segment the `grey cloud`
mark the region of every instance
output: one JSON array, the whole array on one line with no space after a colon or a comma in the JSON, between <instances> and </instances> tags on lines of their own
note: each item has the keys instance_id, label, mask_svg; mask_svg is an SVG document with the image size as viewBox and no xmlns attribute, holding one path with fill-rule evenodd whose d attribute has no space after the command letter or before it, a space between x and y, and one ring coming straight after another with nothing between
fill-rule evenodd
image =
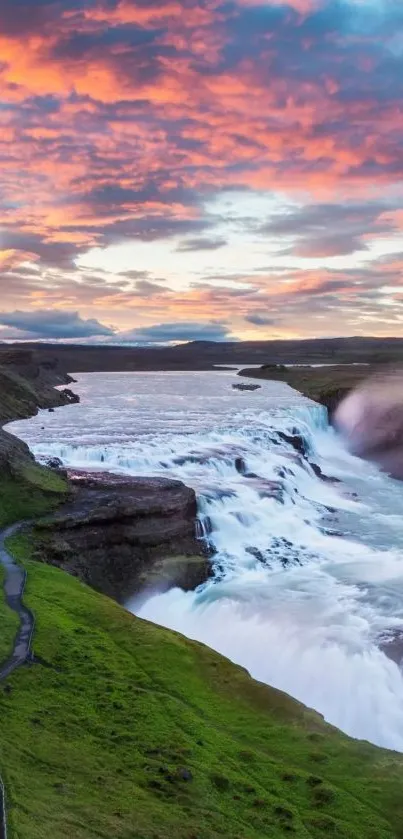
<instances>
[{"instance_id":1,"label":"grey cloud","mask_svg":"<svg viewBox=\"0 0 403 839\"><path fill-rule=\"evenodd\" d=\"M31 33L34 31L42 30L51 17L53 19L52 7L56 5L53 0L18 0L2 0L0 11L0 27L2 34L15 37L27 33Z\"/></svg>"},{"instance_id":2,"label":"grey cloud","mask_svg":"<svg viewBox=\"0 0 403 839\"><path fill-rule=\"evenodd\" d=\"M373 224L380 214L390 208L383 204L366 202L361 204L316 203L301 207L291 209L287 212L271 217L261 228L261 232L272 232L282 234L309 233L313 230L328 229L329 225L348 224L356 228L358 224L360 230L369 223Z\"/></svg>"},{"instance_id":3,"label":"grey cloud","mask_svg":"<svg viewBox=\"0 0 403 839\"><path fill-rule=\"evenodd\" d=\"M254 325L259 326L268 326L275 325L278 321L272 318L261 314L257 312L253 312L245 316L245 321Z\"/></svg>"},{"instance_id":4,"label":"grey cloud","mask_svg":"<svg viewBox=\"0 0 403 839\"><path fill-rule=\"evenodd\" d=\"M28 336L59 339L92 337L97 336L110 336L114 334L114 330L95 319L84 319L76 312L49 310L28 311L17 311L6 313L0 313L0 325L15 328L24 333L24 338Z\"/></svg>"},{"instance_id":5,"label":"grey cloud","mask_svg":"<svg viewBox=\"0 0 403 839\"><path fill-rule=\"evenodd\" d=\"M10 270L10 276L13 275L28 277L34 278L38 278L40 275L36 267L31 266L27 265L26 266L18 265L18 267ZM0 278L1 280L5 275L1 273Z\"/></svg>"},{"instance_id":6,"label":"grey cloud","mask_svg":"<svg viewBox=\"0 0 403 839\"><path fill-rule=\"evenodd\" d=\"M164 323L152 325L153 326L134 329L129 332L119 335L119 340L127 342L146 344L160 343L164 344L178 342L187 342L200 340L211 341L220 341L227 340L230 336L230 329L225 323L221 322L212 321L207 323L202 322ZM230 340L236 340L232 336Z\"/></svg>"},{"instance_id":7,"label":"grey cloud","mask_svg":"<svg viewBox=\"0 0 403 839\"><path fill-rule=\"evenodd\" d=\"M53 265L62 268L72 268L74 259L78 254L78 248L72 243L60 242L56 241L48 243L38 234L21 232L16 230L6 229L0 232L0 248L6 250L15 250L35 254L44 264Z\"/></svg>"},{"instance_id":8,"label":"grey cloud","mask_svg":"<svg viewBox=\"0 0 403 839\"><path fill-rule=\"evenodd\" d=\"M126 204L133 205L142 204L148 201L157 200L167 204L177 201L189 204L198 204L199 200L198 196L190 190L184 187L168 188L165 187L161 177L147 183L139 189L128 187L123 187L116 183L111 183L96 187L87 193L81 194L81 201L92 206L105 206L110 213L110 208L119 207Z\"/></svg>"},{"instance_id":9,"label":"grey cloud","mask_svg":"<svg viewBox=\"0 0 403 839\"><path fill-rule=\"evenodd\" d=\"M261 289L257 288L244 289L227 287L204 282L195 282L190 284L191 289L198 289L207 293L211 304L224 305L230 301L245 300L245 305L258 305L258 297L260 297Z\"/></svg>"},{"instance_id":10,"label":"grey cloud","mask_svg":"<svg viewBox=\"0 0 403 839\"><path fill-rule=\"evenodd\" d=\"M374 260L373 265L381 268L384 266L392 266L396 265L400 268L401 264L403 261L403 251L399 252L394 252L389 254L383 255Z\"/></svg>"},{"instance_id":11,"label":"grey cloud","mask_svg":"<svg viewBox=\"0 0 403 839\"><path fill-rule=\"evenodd\" d=\"M202 232L211 227L213 222L209 218L191 219L181 219L164 216L157 217L145 215L139 218L127 219L91 229L93 233L98 233L102 238L102 245L118 244L128 239L137 239L147 242L151 242L170 238L177 236Z\"/></svg>"},{"instance_id":12,"label":"grey cloud","mask_svg":"<svg viewBox=\"0 0 403 839\"><path fill-rule=\"evenodd\" d=\"M165 294L169 289L158 283L145 280L141 280L136 282L136 289L135 293L143 297L152 297L159 294Z\"/></svg>"},{"instance_id":13,"label":"grey cloud","mask_svg":"<svg viewBox=\"0 0 403 839\"><path fill-rule=\"evenodd\" d=\"M146 280L149 276L149 271L143 270L129 270L125 271L118 271L118 275L134 280Z\"/></svg>"},{"instance_id":14,"label":"grey cloud","mask_svg":"<svg viewBox=\"0 0 403 839\"><path fill-rule=\"evenodd\" d=\"M177 251L181 252L202 251L214 251L226 246L227 242L224 238L213 238L201 237L199 238L192 238L184 241L177 246Z\"/></svg>"},{"instance_id":15,"label":"grey cloud","mask_svg":"<svg viewBox=\"0 0 403 839\"><path fill-rule=\"evenodd\" d=\"M306 287L302 286L301 288L294 291L295 298L302 297L324 296L335 292L344 290L349 291L356 295L360 295L360 287L353 288L347 280L328 279L330 280L325 280L317 285L318 286Z\"/></svg>"},{"instance_id":16,"label":"grey cloud","mask_svg":"<svg viewBox=\"0 0 403 839\"><path fill-rule=\"evenodd\" d=\"M381 219L381 214L392 208L380 202L346 203L337 204L325 203L306 205L272 217L258 229L262 235L279 236L291 242L281 254L303 257L325 257L349 254L367 249L368 245L364 237L373 234L393 233L396 228L393 222L387 218Z\"/></svg>"},{"instance_id":17,"label":"grey cloud","mask_svg":"<svg viewBox=\"0 0 403 839\"><path fill-rule=\"evenodd\" d=\"M342 234L333 236L331 235L314 236L305 240L303 239L299 241L294 245L282 252L286 255L291 255L309 258L322 258L352 254L358 251L368 250L368 245L357 236L346 234Z\"/></svg>"}]
</instances>

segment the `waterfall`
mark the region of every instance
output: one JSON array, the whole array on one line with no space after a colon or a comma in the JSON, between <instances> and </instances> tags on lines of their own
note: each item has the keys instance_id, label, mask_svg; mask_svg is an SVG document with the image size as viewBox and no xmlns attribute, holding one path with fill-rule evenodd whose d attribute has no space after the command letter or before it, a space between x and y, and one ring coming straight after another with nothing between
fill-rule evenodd
<instances>
[{"instance_id":1,"label":"waterfall","mask_svg":"<svg viewBox=\"0 0 403 839\"><path fill-rule=\"evenodd\" d=\"M134 600L127 605L134 613L202 641L247 668L253 676L287 692L322 713L327 720L353 736L403 751L403 680L398 658L403 655L403 532L402 516L403 488L370 465L351 456L328 425L326 409L305 399L280 382L262 382L261 389L252 393L233 390L234 372L215 373L89 374L78 377L82 403L12 425L11 430L27 441L37 458L58 457L69 467L104 470L138 476L163 475L179 479L196 490L198 501L198 536L210 544L214 576L195 592L156 592L145 603Z\"/></svg>"}]
</instances>

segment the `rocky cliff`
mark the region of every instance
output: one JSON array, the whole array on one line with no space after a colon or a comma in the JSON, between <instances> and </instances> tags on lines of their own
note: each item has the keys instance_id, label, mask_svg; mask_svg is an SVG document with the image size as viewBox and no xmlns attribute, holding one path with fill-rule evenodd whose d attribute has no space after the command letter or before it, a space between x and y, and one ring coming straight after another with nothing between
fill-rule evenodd
<instances>
[{"instance_id":1,"label":"rocky cliff","mask_svg":"<svg viewBox=\"0 0 403 839\"><path fill-rule=\"evenodd\" d=\"M78 401L78 397L69 389L55 390L57 386L72 383L72 378L61 370L56 360L39 361L34 352L25 350L13 350L6 352L3 348L0 359L0 468L3 472L12 473L20 470L21 465L34 462L26 444L4 430L1 426L14 420L27 418L36 414L40 408L52 408Z\"/></svg>"},{"instance_id":2,"label":"rocky cliff","mask_svg":"<svg viewBox=\"0 0 403 839\"><path fill-rule=\"evenodd\" d=\"M151 587L162 589L177 585L185 589L194 588L208 578L210 566L203 544L196 536L196 499L194 491L179 482L163 479L139 479L105 474L69 475L69 482L61 469L46 469L36 464L27 445L0 427L0 523L9 523L22 517L33 518L56 505L58 513L45 524L36 527L36 558L62 568L104 593L122 602L133 594ZM59 385L68 384L73 380L52 360L38 362L34 352L23 350L1 353L0 380L0 425L11 420L32 416L41 408L53 408L79 400L69 388L55 389Z\"/></svg>"},{"instance_id":3,"label":"rocky cliff","mask_svg":"<svg viewBox=\"0 0 403 839\"><path fill-rule=\"evenodd\" d=\"M59 567L120 602L124 602L134 594L151 589L165 590L175 585L188 591L208 579L210 567L203 543L196 538L196 499L194 491L178 481L161 478L135 478L101 473L69 474L72 490L71 498L52 518L36 526L37 554L36 558Z\"/></svg>"}]
</instances>

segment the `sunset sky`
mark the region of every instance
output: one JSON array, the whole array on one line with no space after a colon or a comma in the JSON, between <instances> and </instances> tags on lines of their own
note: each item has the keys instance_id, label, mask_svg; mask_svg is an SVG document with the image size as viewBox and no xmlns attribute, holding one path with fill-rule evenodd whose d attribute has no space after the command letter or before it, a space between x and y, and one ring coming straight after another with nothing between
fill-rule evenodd
<instances>
[{"instance_id":1,"label":"sunset sky","mask_svg":"<svg viewBox=\"0 0 403 839\"><path fill-rule=\"evenodd\" d=\"M397 0L61 0L0 0L0 339L29 338L156 342L199 339L223 340L352 335L403 335L403 1Z\"/></svg>"}]
</instances>

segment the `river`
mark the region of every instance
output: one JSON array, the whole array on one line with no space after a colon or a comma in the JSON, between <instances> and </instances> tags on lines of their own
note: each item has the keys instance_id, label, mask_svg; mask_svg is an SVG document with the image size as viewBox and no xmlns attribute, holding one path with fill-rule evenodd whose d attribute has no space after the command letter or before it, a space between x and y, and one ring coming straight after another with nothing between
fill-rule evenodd
<instances>
[{"instance_id":1,"label":"river","mask_svg":"<svg viewBox=\"0 0 403 839\"><path fill-rule=\"evenodd\" d=\"M14 423L8 428L27 442L37 457L58 456L65 465L140 475L163 475L179 478L198 492L200 537L208 540L214 552L214 578L190 594L177 589L155 595L141 605L135 600L126 605L134 613L205 643L248 669L255 678L281 689L322 713L327 720L352 736L403 752L403 676L399 664L403 635L403 486L348 453L328 423L325 409L305 399L281 382L262 382L260 391L234 391L235 372L80 374L75 388L82 403L39 414L33 419ZM286 436L302 436L308 456L301 457ZM325 476L336 480L324 481L310 463L319 466Z\"/></svg>"}]
</instances>

